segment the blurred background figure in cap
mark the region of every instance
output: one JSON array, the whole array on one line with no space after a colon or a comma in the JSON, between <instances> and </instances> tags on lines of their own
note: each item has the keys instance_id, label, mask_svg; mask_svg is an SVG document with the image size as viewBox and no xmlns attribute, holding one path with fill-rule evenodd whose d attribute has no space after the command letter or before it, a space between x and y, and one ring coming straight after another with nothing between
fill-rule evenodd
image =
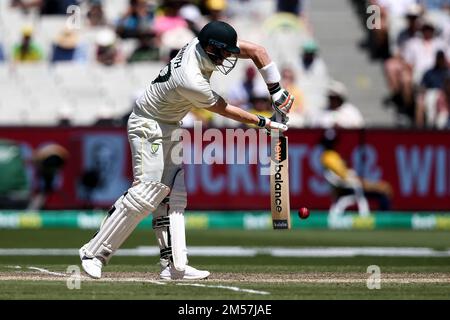
<instances>
[{"instance_id":1,"label":"blurred background figure in cap","mask_svg":"<svg viewBox=\"0 0 450 320\"><path fill-rule=\"evenodd\" d=\"M417 4L413 4L408 9L405 16L407 20L407 26L398 35L392 46L392 55L384 63L384 67L385 75L390 94L384 101L386 105L392 104L398 108L401 108L405 101L411 100L410 79L410 73L407 72L407 65L404 56L406 46L411 40L420 37L419 33L421 26L421 19L423 12L423 8Z\"/></svg>"},{"instance_id":2,"label":"blurred background figure in cap","mask_svg":"<svg viewBox=\"0 0 450 320\"><path fill-rule=\"evenodd\" d=\"M82 45L80 45L80 37L78 33L75 29L65 27L58 35L54 41L52 54L51 59L51 63L60 62L87 62L87 55Z\"/></svg>"},{"instance_id":3,"label":"blurred background figure in cap","mask_svg":"<svg viewBox=\"0 0 450 320\"><path fill-rule=\"evenodd\" d=\"M1 38L0 40L0 62L3 62L5 60L5 56L2 41L1 43Z\"/></svg>"},{"instance_id":4,"label":"blurred background figure in cap","mask_svg":"<svg viewBox=\"0 0 450 320\"><path fill-rule=\"evenodd\" d=\"M225 11L227 9L228 3L227 5L227 0L206 0L205 3L206 10L210 21L225 20L226 20Z\"/></svg>"},{"instance_id":5,"label":"blurred background figure in cap","mask_svg":"<svg viewBox=\"0 0 450 320\"><path fill-rule=\"evenodd\" d=\"M88 3L88 11L86 16L91 27L103 26L107 24L107 21L104 12L102 0L89 0Z\"/></svg>"},{"instance_id":6,"label":"blurred background figure in cap","mask_svg":"<svg viewBox=\"0 0 450 320\"><path fill-rule=\"evenodd\" d=\"M334 204L330 207L330 214L342 214L345 209L357 203L359 214L364 215L369 214L369 207L366 198L376 200L378 204L377 210L385 211L390 209L393 192L391 185L387 182L382 180L377 181L369 180L363 177L359 176L355 170L347 166L346 162L337 150L339 142L339 135L337 130L333 129L327 129L324 133L321 139L320 144L323 149L321 156L321 161L324 171L324 177L330 184L332 188L332 196L334 200Z\"/></svg>"},{"instance_id":7,"label":"blurred background figure in cap","mask_svg":"<svg viewBox=\"0 0 450 320\"><path fill-rule=\"evenodd\" d=\"M124 39L131 38L137 38L141 35L152 31L154 21L153 12L149 9L151 8L149 4L146 0L130 0L129 5L126 11L122 16L116 23L116 32L118 36Z\"/></svg>"},{"instance_id":8,"label":"blurred background figure in cap","mask_svg":"<svg viewBox=\"0 0 450 320\"><path fill-rule=\"evenodd\" d=\"M155 40L155 35L152 33L142 33L138 38L138 42L135 48L128 58L126 62L131 63L149 61L157 61L160 59L160 55L158 46Z\"/></svg>"},{"instance_id":9,"label":"blurred background figure in cap","mask_svg":"<svg viewBox=\"0 0 450 320\"><path fill-rule=\"evenodd\" d=\"M202 15L200 9L196 6L192 4L186 4L181 7L179 11L179 15L185 20L187 24L189 29L197 36L202 28L206 25L207 21Z\"/></svg>"},{"instance_id":10,"label":"blurred background figure in cap","mask_svg":"<svg viewBox=\"0 0 450 320\"><path fill-rule=\"evenodd\" d=\"M364 121L361 113L357 107L347 101L348 99L348 94L345 85L340 82L334 80L329 83L327 92L328 100L327 108L325 110L317 112L313 118L312 123L313 127L332 128L360 128L364 127Z\"/></svg>"},{"instance_id":11,"label":"blurred background figure in cap","mask_svg":"<svg viewBox=\"0 0 450 320\"><path fill-rule=\"evenodd\" d=\"M20 8L23 12L27 13L31 10L36 10L41 15L67 15L67 8L72 5L77 5L82 1L76 0L12 0L10 6Z\"/></svg>"},{"instance_id":12,"label":"blurred background figure in cap","mask_svg":"<svg viewBox=\"0 0 450 320\"><path fill-rule=\"evenodd\" d=\"M97 62L106 66L111 66L119 63L123 61L123 57L121 53L116 45L117 38L115 32L109 29L103 29L98 33L96 41L96 48L97 46L96 52Z\"/></svg>"},{"instance_id":13,"label":"blurred background figure in cap","mask_svg":"<svg viewBox=\"0 0 450 320\"><path fill-rule=\"evenodd\" d=\"M31 25L27 25L22 28L22 39L20 43L14 46L13 51L13 57L14 61L19 62L38 62L42 60L43 56L42 50L33 40L33 28Z\"/></svg>"},{"instance_id":14,"label":"blurred background figure in cap","mask_svg":"<svg viewBox=\"0 0 450 320\"><path fill-rule=\"evenodd\" d=\"M436 127L443 128L447 127L448 120L439 120L442 116L441 111L445 111L447 108L438 106L439 97L445 90L446 81L450 76L450 63L445 54L446 53L441 50L437 52L435 65L425 73L417 90L415 120L416 127L423 127L434 128ZM446 117L444 114L444 117L448 118L448 113Z\"/></svg>"}]
</instances>

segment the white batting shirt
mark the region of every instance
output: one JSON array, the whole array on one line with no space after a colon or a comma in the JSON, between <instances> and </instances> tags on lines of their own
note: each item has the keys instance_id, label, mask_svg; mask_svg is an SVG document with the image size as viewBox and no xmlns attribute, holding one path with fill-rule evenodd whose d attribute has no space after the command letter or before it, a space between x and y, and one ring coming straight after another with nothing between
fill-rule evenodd
<instances>
[{"instance_id":1,"label":"white batting shirt","mask_svg":"<svg viewBox=\"0 0 450 320\"><path fill-rule=\"evenodd\" d=\"M193 40L180 50L176 57L173 58L168 65L161 70L158 76L146 89L142 96L136 100L136 105L133 110L136 115L161 121L171 123L180 122L193 106L200 108L207 108L212 106L219 100L219 95L211 89L210 80L212 73L216 68L203 49L200 45L198 38L194 38Z\"/></svg>"}]
</instances>

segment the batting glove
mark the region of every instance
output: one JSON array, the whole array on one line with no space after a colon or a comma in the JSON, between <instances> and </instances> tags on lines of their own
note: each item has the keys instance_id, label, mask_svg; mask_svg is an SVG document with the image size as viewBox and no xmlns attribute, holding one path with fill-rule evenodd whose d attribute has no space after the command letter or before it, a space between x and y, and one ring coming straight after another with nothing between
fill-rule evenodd
<instances>
[{"instance_id":1,"label":"batting glove","mask_svg":"<svg viewBox=\"0 0 450 320\"><path fill-rule=\"evenodd\" d=\"M277 122L272 120L273 117L274 119L274 115L273 114L271 118L267 118L260 115L257 115L257 116L259 120L258 127L265 128L270 135L270 130L274 129L279 130L282 132L284 132L288 130L288 126L285 124Z\"/></svg>"},{"instance_id":2,"label":"batting glove","mask_svg":"<svg viewBox=\"0 0 450 320\"><path fill-rule=\"evenodd\" d=\"M284 125L288 125L289 118L288 115L281 113L276 111L276 112L273 113L269 119L272 121L273 121L284 124Z\"/></svg>"},{"instance_id":3,"label":"batting glove","mask_svg":"<svg viewBox=\"0 0 450 320\"><path fill-rule=\"evenodd\" d=\"M293 104L294 100L294 96L290 94L287 90L286 90L282 88L281 89L273 94L272 95L272 106L274 110L283 115L287 115L289 112Z\"/></svg>"}]
</instances>

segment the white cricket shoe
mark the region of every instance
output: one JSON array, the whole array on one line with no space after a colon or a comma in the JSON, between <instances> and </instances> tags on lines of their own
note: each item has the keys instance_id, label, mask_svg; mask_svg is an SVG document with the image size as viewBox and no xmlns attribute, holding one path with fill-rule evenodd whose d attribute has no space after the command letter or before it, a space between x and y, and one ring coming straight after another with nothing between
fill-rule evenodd
<instances>
[{"instance_id":1,"label":"white cricket shoe","mask_svg":"<svg viewBox=\"0 0 450 320\"><path fill-rule=\"evenodd\" d=\"M80 260L84 259L82 258L85 257L85 247L89 244L86 244L82 246L79 250L79 254Z\"/></svg>"},{"instance_id":2,"label":"white cricket shoe","mask_svg":"<svg viewBox=\"0 0 450 320\"><path fill-rule=\"evenodd\" d=\"M95 257L91 258L87 257L84 253L84 245L79 251L81 262L83 269L89 276L95 279L97 279L101 278L101 273L103 265L101 261L97 258Z\"/></svg>"},{"instance_id":3,"label":"white cricket shoe","mask_svg":"<svg viewBox=\"0 0 450 320\"><path fill-rule=\"evenodd\" d=\"M165 280L199 280L207 278L210 274L210 272L201 270L198 270L192 267L188 266L186 266L185 271L181 272L170 266L168 266L162 270L160 274L160 279Z\"/></svg>"}]
</instances>

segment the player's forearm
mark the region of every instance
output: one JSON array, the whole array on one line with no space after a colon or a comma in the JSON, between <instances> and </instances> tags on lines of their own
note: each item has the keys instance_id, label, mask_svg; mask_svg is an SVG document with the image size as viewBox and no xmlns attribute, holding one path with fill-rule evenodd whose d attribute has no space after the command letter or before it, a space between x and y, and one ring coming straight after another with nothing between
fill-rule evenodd
<instances>
[{"instance_id":1,"label":"player's forearm","mask_svg":"<svg viewBox=\"0 0 450 320\"><path fill-rule=\"evenodd\" d=\"M260 69L264 67L271 63L271 60L265 48L261 46L255 44L244 40L239 40L239 46L241 53L237 56L242 59L251 59L257 68Z\"/></svg>"},{"instance_id":2,"label":"player's forearm","mask_svg":"<svg viewBox=\"0 0 450 320\"><path fill-rule=\"evenodd\" d=\"M239 45L241 52L238 56L240 58L251 58L267 85L268 90L271 96L274 109L278 112L284 114L288 113L294 101L294 97L281 87L280 83L281 79L281 75L275 63L270 58L265 48L247 41L240 40Z\"/></svg>"},{"instance_id":3,"label":"player's forearm","mask_svg":"<svg viewBox=\"0 0 450 320\"><path fill-rule=\"evenodd\" d=\"M248 124L252 124L257 125L259 122L259 118L255 115L235 106L228 104L221 98L214 106L207 109L210 111L221 115L227 118L243 123Z\"/></svg>"},{"instance_id":4,"label":"player's forearm","mask_svg":"<svg viewBox=\"0 0 450 320\"><path fill-rule=\"evenodd\" d=\"M265 128L269 130L275 129L284 132L288 130L288 126L284 123L280 123L275 121L271 118L267 118L263 116L253 114L234 106L227 104L223 98L220 98L217 103L208 109L210 111L216 113L233 120L246 124L252 124L257 126L261 128Z\"/></svg>"}]
</instances>

